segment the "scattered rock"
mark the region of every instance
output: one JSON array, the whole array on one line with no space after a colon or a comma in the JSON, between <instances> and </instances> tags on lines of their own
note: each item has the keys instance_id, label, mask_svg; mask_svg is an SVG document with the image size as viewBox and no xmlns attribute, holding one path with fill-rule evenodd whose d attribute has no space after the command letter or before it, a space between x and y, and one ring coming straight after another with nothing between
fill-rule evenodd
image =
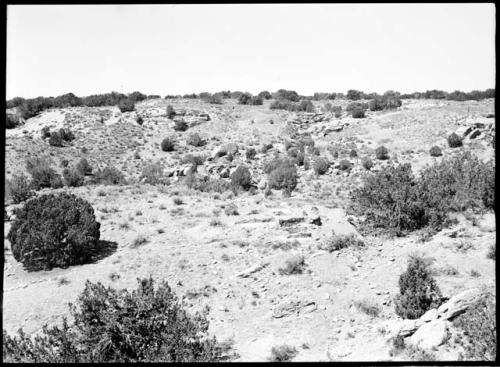
<instances>
[{"instance_id":1,"label":"scattered rock","mask_svg":"<svg viewBox=\"0 0 500 367\"><path fill-rule=\"evenodd\" d=\"M388 336L390 338L399 335L406 337L412 335L418 328L417 320L412 320L406 319L401 321L390 322L387 326Z\"/></svg>"},{"instance_id":2,"label":"scattered rock","mask_svg":"<svg viewBox=\"0 0 500 367\"><path fill-rule=\"evenodd\" d=\"M274 307L272 315L275 318L280 318L288 316L293 314L297 314L297 315L301 312L310 312L315 311L317 307L314 301L310 300L289 300L279 304Z\"/></svg>"},{"instance_id":3,"label":"scattered rock","mask_svg":"<svg viewBox=\"0 0 500 367\"><path fill-rule=\"evenodd\" d=\"M296 218L291 218L283 219L279 219L279 223L280 227L285 227L292 226L296 224L304 221L304 217L298 217Z\"/></svg>"},{"instance_id":4,"label":"scattered rock","mask_svg":"<svg viewBox=\"0 0 500 367\"><path fill-rule=\"evenodd\" d=\"M201 113L197 116L201 119L205 121L210 121L211 119L209 115L210 114L205 113Z\"/></svg>"},{"instance_id":5,"label":"scattered rock","mask_svg":"<svg viewBox=\"0 0 500 367\"><path fill-rule=\"evenodd\" d=\"M319 211L317 207L312 207L311 211L309 215L309 223L312 224L319 226L323 225L322 224L321 217L320 219Z\"/></svg>"},{"instance_id":6,"label":"scattered rock","mask_svg":"<svg viewBox=\"0 0 500 367\"><path fill-rule=\"evenodd\" d=\"M455 132L459 137L463 138L467 136L472 130L472 127L470 126L460 126Z\"/></svg>"},{"instance_id":7,"label":"scattered rock","mask_svg":"<svg viewBox=\"0 0 500 367\"><path fill-rule=\"evenodd\" d=\"M338 132L342 131L344 126L342 125L336 125L334 126L330 126L325 129L323 133L323 136L325 136L332 132Z\"/></svg>"},{"instance_id":8,"label":"scattered rock","mask_svg":"<svg viewBox=\"0 0 500 367\"><path fill-rule=\"evenodd\" d=\"M435 320L421 326L409 339L410 344L417 346L423 349L430 349L438 346L442 344L447 340L448 336L448 325L446 321L442 320Z\"/></svg>"},{"instance_id":9,"label":"scattered rock","mask_svg":"<svg viewBox=\"0 0 500 367\"><path fill-rule=\"evenodd\" d=\"M264 264L259 264L250 268L247 269L237 274L236 276L239 277L245 278L256 272L261 270L266 267L270 263L262 263Z\"/></svg>"}]
</instances>

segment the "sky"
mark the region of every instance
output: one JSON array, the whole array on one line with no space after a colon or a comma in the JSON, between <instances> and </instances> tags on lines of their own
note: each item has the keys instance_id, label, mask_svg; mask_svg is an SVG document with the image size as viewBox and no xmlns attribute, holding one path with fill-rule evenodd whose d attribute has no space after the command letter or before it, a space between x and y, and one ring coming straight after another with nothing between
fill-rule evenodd
<instances>
[{"instance_id":1,"label":"sky","mask_svg":"<svg viewBox=\"0 0 500 367\"><path fill-rule=\"evenodd\" d=\"M79 96L115 91L129 93L136 90L146 94L179 94L233 90L247 91L255 94L263 90L292 89L303 95L311 95L315 92L345 92L350 89L382 93L388 89L407 93L431 89L471 91L495 88L495 5L491 4L262 4L247 5L206 5L8 5L7 10L7 98L21 97L55 96L71 92Z\"/></svg>"}]
</instances>

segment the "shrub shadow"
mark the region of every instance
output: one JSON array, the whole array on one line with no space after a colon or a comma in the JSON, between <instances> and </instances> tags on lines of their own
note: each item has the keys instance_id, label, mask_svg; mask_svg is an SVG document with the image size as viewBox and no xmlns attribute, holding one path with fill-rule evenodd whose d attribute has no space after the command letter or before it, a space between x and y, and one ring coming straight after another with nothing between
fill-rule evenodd
<instances>
[{"instance_id":1,"label":"shrub shadow","mask_svg":"<svg viewBox=\"0 0 500 367\"><path fill-rule=\"evenodd\" d=\"M94 249L90 259L89 263L95 263L111 255L116 251L118 247L118 243L116 242L103 240L99 240L97 243L96 247Z\"/></svg>"}]
</instances>

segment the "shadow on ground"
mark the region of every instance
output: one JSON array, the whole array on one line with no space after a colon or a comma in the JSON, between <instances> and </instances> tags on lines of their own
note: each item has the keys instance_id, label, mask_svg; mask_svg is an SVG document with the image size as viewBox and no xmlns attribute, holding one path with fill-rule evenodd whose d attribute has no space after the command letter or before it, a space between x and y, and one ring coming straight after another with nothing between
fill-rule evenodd
<instances>
[{"instance_id":1,"label":"shadow on ground","mask_svg":"<svg viewBox=\"0 0 500 367\"><path fill-rule=\"evenodd\" d=\"M111 255L116 251L118 247L118 243L116 242L103 240L99 240L93 254L89 263L95 263Z\"/></svg>"}]
</instances>

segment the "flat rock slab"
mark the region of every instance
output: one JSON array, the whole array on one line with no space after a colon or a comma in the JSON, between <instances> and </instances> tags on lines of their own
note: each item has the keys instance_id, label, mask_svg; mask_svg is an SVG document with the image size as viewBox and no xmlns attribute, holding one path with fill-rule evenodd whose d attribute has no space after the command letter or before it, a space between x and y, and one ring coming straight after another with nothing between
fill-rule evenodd
<instances>
[{"instance_id":1,"label":"flat rock slab","mask_svg":"<svg viewBox=\"0 0 500 367\"><path fill-rule=\"evenodd\" d=\"M249 268L235 275L238 277L246 278L247 277L256 272L261 270L268 265L270 264L268 263L262 263L264 264L259 264L255 266Z\"/></svg>"},{"instance_id":2,"label":"flat rock slab","mask_svg":"<svg viewBox=\"0 0 500 367\"><path fill-rule=\"evenodd\" d=\"M279 223L280 227L287 227L292 226L296 224L304 221L304 217L296 217L298 218L293 218L279 219Z\"/></svg>"},{"instance_id":3,"label":"flat rock slab","mask_svg":"<svg viewBox=\"0 0 500 367\"><path fill-rule=\"evenodd\" d=\"M275 318L280 318L292 315L293 314L306 313L315 311L318 308L315 302L311 300L289 300L279 304L274 307L272 316Z\"/></svg>"},{"instance_id":4,"label":"flat rock slab","mask_svg":"<svg viewBox=\"0 0 500 367\"><path fill-rule=\"evenodd\" d=\"M460 293L454 296L447 302L442 305L438 308L438 314L441 319L450 319L462 313L463 312L476 301L478 300L482 293L478 288L473 288Z\"/></svg>"}]
</instances>

